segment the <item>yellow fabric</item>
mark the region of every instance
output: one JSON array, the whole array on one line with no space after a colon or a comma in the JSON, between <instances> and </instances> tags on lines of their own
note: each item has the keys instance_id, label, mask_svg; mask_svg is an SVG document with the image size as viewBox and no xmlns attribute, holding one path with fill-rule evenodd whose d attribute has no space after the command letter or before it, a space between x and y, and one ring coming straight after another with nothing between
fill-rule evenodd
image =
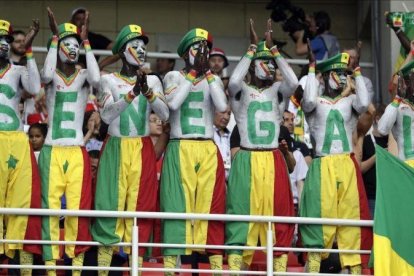
<instances>
[{"instance_id":1,"label":"yellow fabric","mask_svg":"<svg viewBox=\"0 0 414 276\"><path fill-rule=\"evenodd\" d=\"M209 259L211 270L222 270L223 268L223 256L221 255L213 255L209 256Z\"/></svg>"},{"instance_id":2,"label":"yellow fabric","mask_svg":"<svg viewBox=\"0 0 414 276\"><path fill-rule=\"evenodd\" d=\"M137 200L140 186L140 181L142 170L142 162L141 153L143 145L141 138L121 138L121 153L119 173L118 190L118 211L136 211ZM133 224L133 219L128 219L118 218L116 224L116 229L115 233L125 242L131 242L132 238L131 236ZM124 247L124 253L131 254L131 247Z\"/></svg>"},{"instance_id":3,"label":"yellow fabric","mask_svg":"<svg viewBox=\"0 0 414 276\"><path fill-rule=\"evenodd\" d=\"M357 275L361 275L362 273L362 266L360 265L354 265L356 266L351 266L350 269L350 274Z\"/></svg>"},{"instance_id":4,"label":"yellow fabric","mask_svg":"<svg viewBox=\"0 0 414 276\"><path fill-rule=\"evenodd\" d=\"M45 265L48 266L56 266L56 261L54 260L48 260L50 261L45 261ZM56 270L50 269L52 270L47 270L47 275L50 276L56 276L57 274L56 275Z\"/></svg>"},{"instance_id":5,"label":"yellow fabric","mask_svg":"<svg viewBox=\"0 0 414 276\"><path fill-rule=\"evenodd\" d=\"M17 208L30 208L32 183L32 168L29 142L26 134L21 131L0 131L0 207ZM24 240L28 218L27 216L6 216L0 215L0 231L1 237L6 237L6 239L20 240ZM5 253L10 257L14 257L14 250L23 249L23 244L8 244L0 243L0 255ZM11 229L8 231L4 234L4 229Z\"/></svg>"},{"instance_id":6,"label":"yellow fabric","mask_svg":"<svg viewBox=\"0 0 414 276\"><path fill-rule=\"evenodd\" d=\"M177 256L164 256L163 258L164 264L164 268L167 268L172 269L176 267L177 261ZM169 276L173 276L176 274L173 272L165 272L164 275Z\"/></svg>"},{"instance_id":7,"label":"yellow fabric","mask_svg":"<svg viewBox=\"0 0 414 276\"><path fill-rule=\"evenodd\" d=\"M274 272L286 272L287 270L287 266L288 256L287 254L283 254L279 256L274 258L273 261L274 262L273 265Z\"/></svg>"},{"instance_id":8,"label":"yellow fabric","mask_svg":"<svg viewBox=\"0 0 414 276\"><path fill-rule=\"evenodd\" d=\"M33 254L25 251L24 250L20 250L19 253L20 264L23 265L32 265L33 263ZM31 269L25 268L27 269L21 269L20 271L22 276L31 276L32 274L32 269Z\"/></svg>"},{"instance_id":9,"label":"yellow fabric","mask_svg":"<svg viewBox=\"0 0 414 276\"><path fill-rule=\"evenodd\" d=\"M339 154L322 157L321 162L321 218L360 219L359 196L355 166L349 154ZM331 248L336 236L339 249L348 249L359 250L361 242L361 235L360 228L348 226L335 226L323 225L323 235L325 248ZM340 259L342 266L352 266L361 264L361 259L359 254L340 254ZM325 253L321 255L323 259L329 255Z\"/></svg>"},{"instance_id":10,"label":"yellow fabric","mask_svg":"<svg viewBox=\"0 0 414 276\"><path fill-rule=\"evenodd\" d=\"M413 167L414 169L414 159L410 159L412 160L406 160L405 163L411 167Z\"/></svg>"},{"instance_id":11,"label":"yellow fabric","mask_svg":"<svg viewBox=\"0 0 414 276\"><path fill-rule=\"evenodd\" d=\"M72 266L83 266L84 258L85 254L83 253L81 253L77 255L77 256L72 259ZM81 270L73 270L72 272L72 276L80 276L81 274Z\"/></svg>"},{"instance_id":12,"label":"yellow fabric","mask_svg":"<svg viewBox=\"0 0 414 276\"><path fill-rule=\"evenodd\" d=\"M182 140L180 143L180 170L186 202L186 213L195 213L206 214L210 213L211 204L215 185L217 166L217 147L211 140L203 141ZM186 244L206 244L208 223L207 221L196 220L192 229L191 221L186 220ZM202 249L186 249L186 254L191 254L192 251L205 251Z\"/></svg>"},{"instance_id":13,"label":"yellow fabric","mask_svg":"<svg viewBox=\"0 0 414 276\"><path fill-rule=\"evenodd\" d=\"M229 254L228 257L228 262L229 270L235 270L237 271L241 270L242 262L243 262L242 257L241 255L235 254Z\"/></svg>"},{"instance_id":14,"label":"yellow fabric","mask_svg":"<svg viewBox=\"0 0 414 276\"><path fill-rule=\"evenodd\" d=\"M312 273L319 273L320 269L321 259L321 253L313 252L309 252L308 255L307 272Z\"/></svg>"},{"instance_id":15,"label":"yellow fabric","mask_svg":"<svg viewBox=\"0 0 414 276\"><path fill-rule=\"evenodd\" d=\"M72 210L79 210L82 189L84 166L82 150L79 146L68 146L62 147L54 146L51 153L50 163L48 199L49 209L61 209L61 198L65 193L66 201L66 208ZM65 231L64 241L76 241L78 234L78 218L76 217L69 216L65 218L64 227ZM55 216L49 217L50 233L51 240L58 241L60 232L59 225L59 217ZM69 258L75 258L75 245L65 245L65 251ZM53 259L59 259L59 245L51 245L52 251Z\"/></svg>"},{"instance_id":16,"label":"yellow fabric","mask_svg":"<svg viewBox=\"0 0 414 276\"><path fill-rule=\"evenodd\" d=\"M274 185L275 179L274 156L272 151L253 151L251 154L251 166L250 209L251 215L273 216L274 200ZM266 245L267 241L267 236L268 224L264 223L250 222L249 227L246 246L257 246L259 240L261 245ZM243 250L243 259L246 264L250 265L252 261L254 250ZM274 224L271 224L273 233L273 245L276 240Z\"/></svg>"},{"instance_id":17,"label":"yellow fabric","mask_svg":"<svg viewBox=\"0 0 414 276\"><path fill-rule=\"evenodd\" d=\"M113 250L112 247L108 246L102 246L98 248L98 258L97 256L98 266L101 267L108 267L110 266L113 254ZM108 275L109 271L104 271L102 270L98 272L99 276L104 276Z\"/></svg>"},{"instance_id":18,"label":"yellow fabric","mask_svg":"<svg viewBox=\"0 0 414 276\"><path fill-rule=\"evenodd\" d=\"M414 267L409 264L403 259L392 249L391 242L387 237L382 236L374 234L374 246L373 248L375 257L374 268L376 276L414 275Z\"/></svg>"}]
</instances>

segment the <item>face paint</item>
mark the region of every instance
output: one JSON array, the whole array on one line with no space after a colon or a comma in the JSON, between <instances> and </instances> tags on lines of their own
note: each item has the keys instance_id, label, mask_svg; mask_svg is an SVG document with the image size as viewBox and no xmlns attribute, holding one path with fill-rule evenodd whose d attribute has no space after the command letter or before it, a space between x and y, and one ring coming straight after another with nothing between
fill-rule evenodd
<instances>
[{"instance_id":1,"label":"face paint","mask_svg":"<svg viewBox=\"0 0 414 276\"><path fill-rule=\"evenodd\" d=\"M262 60L258 59L256 60L255 61L255 73L256 77L262 80L273 80L275 75L275 70L274 61L272 60Z\"/></svg>"},{"instance_id":2,"label":"face paint","mask_svg":"<svg viewBox=\"0 0 414 276\"><path fill-rule=\"evenodd\" d=\"M146 51L146 47L144 41L141 39L133 39L127 43L125 49L123 53L128 64L135 66L141 66L143 65L145 61Z\"/></svg>"},{"instance_id":3,"label":"face paint","mask_svg":"<svg viewBox=\"0 0 414 276\"><path fill-rule=\"evenodd\" d=\"M3 36L1 37L0 38L0 58L7 58L9 55L10 50L10 46L5 37Z\"/></svg>"},{"instance_id":4,"label":"face paint","mask_svg":"<svg viewBox=\"0 0 414 276\"><path fill-rule=\"evenodd\" d=\"M79 44L76 38L74 37L67 37L63 39L62 39L60 43L59 50L59 56L60 60L64 63L68 63L70 64L77 63L79 56Z\"/></svg>"},{"instance_id":5,"label":"face paint","mask_svg":"<svg viewBox=\"0 0 414 276\"><path fill-rule=\"evenodd\" d=\"M329 85L331 89L336 90L340 89L341 87L342 89L345 87L347 79L345 72L339 72L331 71L329 77Z\"/></svg>"},{"instance_id":6,"label":"face paint","mask_svg":"<svg viewBox=\"0 0 414 276\"><path fill-rule=\"evenodd\" d=\"M188 51L188 53L190 65L194 65L195 59L196 53L197 55L198 50L200 47L200 43L196 43L196 44L191 45Z\"/></svg>"}]
</instances>

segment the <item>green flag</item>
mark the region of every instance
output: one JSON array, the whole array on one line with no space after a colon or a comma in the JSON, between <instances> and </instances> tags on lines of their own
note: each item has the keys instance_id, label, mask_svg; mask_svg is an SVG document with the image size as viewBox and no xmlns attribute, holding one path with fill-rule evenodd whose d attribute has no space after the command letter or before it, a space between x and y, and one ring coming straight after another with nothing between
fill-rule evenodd
<instances>
[{"instance_id":1,"label":"green flag","mask_svg":"<svg viewBox=\"0 0 414 276\"><path fill-rule=\"evenodd\" d=\"M409 166L380 147L376 145L376 164L377 182L376 203L374 225L374 261L375 275L379 276L410 275L414 275L414 169Z\"/></svg>"},{"instance_id":2,"label":"green flag","mask_svg":"<svg viewBox=\"0 0 414 276\"><path fill-rule=\"evenodd\" d=\"M394 26L398 27L402 27L405 33L410 41L414 39L414 12L391 12L386 16L390 16ZM400 53L398 57L394 68L396 73L399 70L407 55L407 53L405 49L401 46L400 49Z\"/></svg>"}]
</instances>

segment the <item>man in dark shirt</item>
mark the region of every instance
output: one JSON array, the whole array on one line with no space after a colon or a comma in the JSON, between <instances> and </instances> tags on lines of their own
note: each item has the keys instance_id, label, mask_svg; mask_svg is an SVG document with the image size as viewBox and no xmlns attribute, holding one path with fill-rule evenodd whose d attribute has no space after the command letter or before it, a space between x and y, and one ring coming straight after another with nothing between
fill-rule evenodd
<instances>
[{"instance_id":1,"label":"man in dark shirt","mask_svg":"<svg viewBox=\"0 0 414 276\"><path fill-rule=\"evenodd\" d=\"M92 49L97 50L111 50L113 45L113 42L105 36L89 31L88 34L88 39L90 43ZM72 13L70 22L78 27L79 31L80 30L82 25L83 25L85 18L86 8L82 7L80 7L73 10ZM78 64L82 66L84 68L86 68L86 60L85 55L81 55L78 60ZM96 60L99 61L100 56L96 55L95 56Z\"/></svg>"},{"instance_id":2,"label":"man in dark shirt","mask_svg":"<svg viewBox=\"0 0 414 276\"><path fill-rule=\"evenodd\" d=\"M388 148L388 142L389 136L381 136L378 131L377 126L379 120L383 114L385 109L385 105L376 105L376 113L372 131L371 133L365 136L363 143L361 171L363 175L364 184L368 200L370 210L373 217L374 213L375 205L376 187L376 178L375 155L375 145L379 145L383 148Z\"/></svg>"},{"instance_id":3,"label":"man in dark shirt","mask_svg":"<svg viewBox=\"0 0 414 276\"><path fill-rule=\"evenodd\" d=\"M296 141L292 138L292 144L293 150L299 150L303 155L307 164L309 166L312 160L311 153L307 145L304 143L300 141ZM283 126L285 126L288 130L291 136L293 136L294 130L294 125L295 115L291 112L287 110L284 111L283 120Z\"/></svg>"}]
</instances>

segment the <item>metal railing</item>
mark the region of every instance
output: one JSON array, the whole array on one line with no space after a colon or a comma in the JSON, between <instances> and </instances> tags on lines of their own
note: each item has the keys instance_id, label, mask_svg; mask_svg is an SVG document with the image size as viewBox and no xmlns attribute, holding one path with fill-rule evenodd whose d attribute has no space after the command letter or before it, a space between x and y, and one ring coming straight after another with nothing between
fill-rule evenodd
<instances>
[{"instance_id":1,"label":"metal railing","mask_svg":"<svg viewBox=\"0 0 414 276\"><path fill-rule=\"evenodd\" d=\"M181 58L177 54L173 53L151 52L147 52L147 58L164 58L175 59L179 59ZM289 64L300 65L304 65L308 64L308 60L306 59L286 59ZM113 55L111 51L109 50L92 50L95 55L105 56L109 56ZM33 46L32 48L33 52L42 53L47 53L47 48L45 47ZM241 58L241 56L226 56L229 62L238 62ZM360 66L364 68L373 68L374 64L371 62L362 62L361 61ZM80 50L81 54L85 54L84 50Z\"/></svg>"},{"instance_id":2,"label":"metal railing","mask_svg":"<svg viewBox=\"0 0 414 276\"><path fill-rule=\"evenodd\" d=\"M132 243L120 242L111 246L131 246L131 267L104 267L82 266L58 266L36 265L19 265L1 264L0 268L20 269L24 268L37 269L72 270L83 270L130 271L132 276L137 276L139 272L171 272L194 273L210 273L213 271L206 269L187 269L177 268L173 269L159 268L138 267L138 247L178 248L236 250L266 250L266 271L237 271L237 274L246 275L319 275L314 273L290 272L273 272L273 251L312 252L321 252L352 254L370 254L371 250L351 250L329 249L305 248L279 247L273 247L273 234L271 224L276 223L301 224L316 224L346 226L369 227L373 227L373 221L369 220L332 219L268 216L227 215L211 214L174 213L140 212L122 211L124 212L112 211L76 210L42 209L32 209L0 208L0 214L7 215L65 216L90 217L125 218L134 220L132 231ZM137 219L168 219L191 220L210 220L229 221L252 222L268 223L267 238L267 242L266 246L242 246L178 244L154 243L141 243L138 239L138 232ZM103 246L100 243L91 241L58 241L16 240L0 239L0 243L40 244L61 245L72 245ZM214 270L214 273L230 274L231 270ZM337 274L322 274L325 275L339 275Z\"/></svg>"}]
</instances>

